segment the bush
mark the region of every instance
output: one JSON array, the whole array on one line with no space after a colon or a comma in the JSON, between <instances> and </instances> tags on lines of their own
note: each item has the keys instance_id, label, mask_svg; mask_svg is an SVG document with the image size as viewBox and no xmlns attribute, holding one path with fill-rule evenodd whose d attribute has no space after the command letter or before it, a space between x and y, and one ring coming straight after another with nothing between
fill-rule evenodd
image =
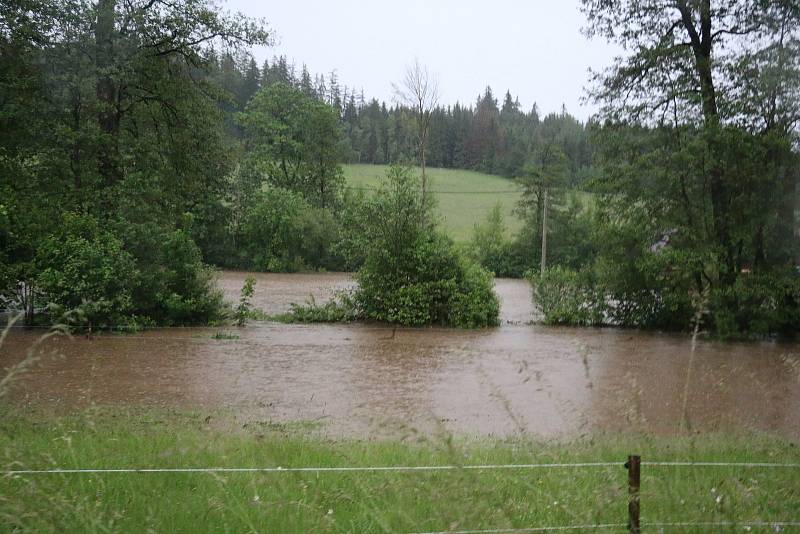
<instances>
[{"instance_id":1,"label":"bush","mask_svg":"<svg viewBox=\"0 0 800 534\"><path fill-rule=\"evenodd\" d=\"M469 246L469 253L476 262L496 275L502 277L519 277L524 270L521 266L513 242L506 238L506 229L500 205L496 204L483 223L474 224L473 236Z\"/></svg>"},{"instance_id":2,"label":"bush","mask_svg":"<svg viewBox=\"0 0 800 534\"><path fill-rule=\"evenodd\" d=\"M577 272L561 268L549 269L544 276L532 273L528 277L533 287L534 303L544 316L543 321L548 324L590 325L607 324L630 327L686 330L690 328L698 307L702 308L704 321L716 337L724 339L735 338L761 338L774 335L796 335L800 328L800 275L792 270L738 275L733 285L712 287L703 303L692 302L692 295L698 295L684 271L670 266L692 264L692 256L683 251L672 250L657 254L644 255L624 269L612 264L599 264L597 272L586 270Z\"/></svg>"},{"instance_id":3,"label":"bush","mask_svg":"<svg viewBox=\"0 0 800 534\"><path fill-rule=\"evenodd\" d=\"M223 304L222 294L215 286L216 271L202 263L200 250L186 233L180 230L176 230L167 234L160 251L161 259L158 268L162 278L158 283L156 319L163 323L174 325L197 324L207 324L215 322L222 318Z\"/></svg>"},{"instance_id":4,"label":"bush","mask_svg":"<svg viewBox=\"0 0 800 534\"><path fill-rule=\"evenodd\" d=\"M450 304L448 323L465 328L474 328L498 324L498 319L500 308L499 300L493 290L493 276L487 271L474 263L462 262L463 277Z\"/></svg>"},{"instance_id":5,"label":"bush","mask_svg":"<svg viewBox=\"0 0 800 534\"><path fill-rule=\"evenodd\" d=\"M117 226L119 233L124 236L125 245L135 259L138 273L133 283L133 307L137 316L146 317L157 324L170 325L209 324L221 320L224 307L222 295L215 285L215 271L202 263L200 251L188 234L182 230L172 230L164 228L155 223L134 224L122 220Z\"/></svg>"},{"instance_id":6,"label":"bush","mask_svg":"<svg viewBox=\"0 0 800 534\"><path fill-rule=\"evenodd\" d=\"M273 187L260 193L249 209L242 224L239 250L239 264L247 268L260 271L287 272L307 270L310 266L327 267L333 264L329 251L337 233L337 225L329 210L314 207L298 193L285 189Z\"/></svg>"},{"instance_id":7,"label":"bush","mask_svg":"<svg viewBox=\"0 0 800 534\"><path fill-rule=\"evenodd\" d=\"M351 322L357 320L360 315L352 295L346 292L340 292L335 295L334 298L322 305L318 305L313 298L313 297L303 305L295 304L291 305L290 315L293 321L304 323L324 322Z\"/></svg>"},{"instance_id":8,"label":"bush","mask_svg":"<svg viewBox=\"0 0 800 534\"><path fill-rule=\"evenodd\" d=\"M312 301L302 306L293 306L291 315L294 320L304 322L350 321L361 318L412 326L435 324L471 328L490 326L498 324L499 302L494 292L491 274L461 254L452 242L437 230L436 223L431 217L429 206L422 200L420 186L408 169L393 167L389 172L387 183L370 199L357 198L353 201L341 249L342 255L350 261L356 260L363 263L356 275L357 289L351 294L340 294L336 299L321 306Z\"/></svg>"},{"instance_id":9,"label":"bush","mask_svg":"<svg viewBox=\"0 0 800 534\"><path fill-rule=\"evenodd\" d=\"M589 326L603 324L605 316L605 300L588 271L577 272L561 267L555 267L542 274L529 272L527 276L532 285L534 304L543 316L543 322L547 324L560 324Z\"/></svg>"},{"instance_id":10,"label":"bush","mask_svg":"<svg viewBox=\"0 0 800 534\"><path fill-rule=\"evenodd\" d=\"M253 277L248 276L245 281L241 290L239 303L234 312L234 317L237 326L242 327L246 325L247 320L252 314L252 312L250 300L254 293L256 281Z\"/></svg>"},{"instance_id":11,"label":"bush","mask_svg":"<svg viewBox=\"0 0 800 534\"><path fill-rule=\"evenodd\" d=\"M110 232L103 230L95 219L85 215L65 214L58 234L42 240L35 263L39 266L38 286L48 304L51 319L57 319L66 312L79 309L84 320L91 326L105 326L129 323L134 310L132 286L138 274L134 260L130 254L123 249L122 241Z\"/></svg>"},{"instance_id":12,"label":"bush","mask_svg":"<svg viewBox=\"0 0 800 534\"><path fill-rule=\"evenodd\" d=\"M732 286L716 289L711 293L709 309L714 330L718 336L728 338L734 337L757 338L775 334L796 335L800 329L800 275L789 270L783 272L744 274L740 275Z\"/></svg>"},{"instance_id":13,"label":"bush","mask_svg":"<svg viewBox=\"0 0 800 534\"><path fill-rule=\"evenodd\" d=\"M699 259L689 252L670 248L654 253L645 251L624 260L604 258L595 265L595 272L606 303L610 323L621 326L643 328L655 328L669 330L685 330L691 328L695 310L691 296L699 291L691 277L691 270L685 268L699 263Z\"/></svg>"},{"instance_id":14,"label":"bush","mask_svg":"<svg viewBox=\"0 0 800 534\"><path fill-rule=\"evenodd\" d=\"M499 305L492 288L491 275L459 254L453 243L439 232L430 214L430 206L423 201L418 183L407 169L393 167L389 173L387 182L369 202L366 211L369 222L365 243L366 255L363 266L355 276L359 285L355 296L360 312L366 318L412 326L436 324L469 328L495 325L498 321Z\"/></svg>"}]
</instances>

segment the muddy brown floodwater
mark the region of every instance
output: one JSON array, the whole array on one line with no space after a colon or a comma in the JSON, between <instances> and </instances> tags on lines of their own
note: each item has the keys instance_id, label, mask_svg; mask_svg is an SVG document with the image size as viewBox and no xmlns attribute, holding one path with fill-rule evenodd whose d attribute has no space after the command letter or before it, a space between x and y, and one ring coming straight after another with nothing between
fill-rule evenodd
<instances>
[{"instance_id":1,"label":"muddy brown floodwater","mask_svg":"<svg viewBox=\"0 0 800 534\"><path fill-rule=\"evenodd\" d=\"M49 356L15 385L13 397L70 409L95 404L169 407L233 412L239 419L277 423L301 421L318 423L320 432L335 437L387 437L444 432L472 436L528 434L538 438L567 438L602 432L628 430L675 434L686 420L694 431L758 429L800 439L800 344L775 342L739 343L700 341L690 369L690 340L687 336L611 329L558 328L527 324L534 314L526 281L498 279L495 286L502 300L502 327L470 331L434 328L394 328L371 324L317 325L252 324L245 328L163 329L132 335L104 335L93 338L59 339L47 343L47 353L56 352L62 357ZM320 303L334 290L352 286L350 275L333 273L305 275L254 274L257 284L253 304L272 314L312 296ZM0 367L18 360L35 339L38 333L14 330L0 350ZM230 300L235 301L247 273L225 272L218 282ZM212 339L221 330L236 335L237 339Z\"/></svg>"}]
</instances>

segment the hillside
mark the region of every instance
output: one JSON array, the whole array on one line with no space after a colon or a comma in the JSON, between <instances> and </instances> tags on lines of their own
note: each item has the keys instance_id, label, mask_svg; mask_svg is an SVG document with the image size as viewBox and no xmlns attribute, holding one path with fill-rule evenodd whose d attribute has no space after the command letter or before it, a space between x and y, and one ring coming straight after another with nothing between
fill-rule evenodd
<instances>
[{"instance_id":1,"label":"hillside","mask_svg":"<svg viewBox=\"0 0 800 534\"><path fill-rule=\"evenodd\" d=\"M520 196L518 185L511 180L499 176L470 171L453 169L427 168L430 186L437 202L436 211L441 216L443 227L454 240L460 242L467 241L471 238L475 222L483 222L495 204L500 204L505 218L508 235L512 235L521 225L521 221L512 212ZM388 165L350 164L343 167L348 187L376 188L386 174Z\"/></svg>"}]
</instances>

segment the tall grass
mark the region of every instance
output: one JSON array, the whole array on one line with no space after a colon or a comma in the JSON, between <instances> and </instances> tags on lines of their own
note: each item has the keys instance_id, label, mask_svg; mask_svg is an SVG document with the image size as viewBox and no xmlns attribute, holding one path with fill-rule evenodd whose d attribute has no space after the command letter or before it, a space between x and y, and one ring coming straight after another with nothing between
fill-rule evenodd
<instances>
[{"instance_id":1,"label":"tall grass","mask_svg":"<svg viewBox=\"0 0 800 534\"><path fill-rule=\"evenodd\" d=\"M143 410L94 409L57 419L33 408L5 416L0 431L3 469L32 468L350 466L451 465L609 461L618 465L604 467L526 470L457 470L440 472L196 473L7 475L0 478L0 530L43 532L127 531L196 532L400 532L503 528L625 522L627 505L626 471L621 465L629 453L641 453L644 460L800 462L800 454L793 443L765 435L601 438L565 444L491 440L418 439L413 441L338 441L322 438L304 425L281 426L265 422L243 423L222 413L206 414ZM735 522L800 520L800 469L655 467L642 466L642 522ZM707 526L680 532L714 532Z\"/></svg>"}]
</instances>

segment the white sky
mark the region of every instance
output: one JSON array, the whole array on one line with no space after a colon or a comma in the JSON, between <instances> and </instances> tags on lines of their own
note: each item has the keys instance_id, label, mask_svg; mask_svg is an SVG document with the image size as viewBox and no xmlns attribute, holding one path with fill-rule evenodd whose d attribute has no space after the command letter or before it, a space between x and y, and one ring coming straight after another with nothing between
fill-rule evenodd
<instances>
[{"instance_id":1,"label":"white sky","mask_svg":"<svg viewBox=\"0 0 800 534\"><path fill-rule=\"evenodd\" d=\"M439 78L440 103L447 104L458 102L472 104L489 84L500 104L507 88L527 112L536 101L542 114L559 110L563 102L570 113L585 121L595 110L595 106L581 104L590 68L598 70L610 64L617 49L597 39L590 41L579 32L585 23L578 0L426 0L383 1L349 0L328 1L320 0L227 0L222 8L265 19L276 37L276 45L269 49L261 47L253 51L260 65L265 58L284 54L299 67L305 62L313 75L336 70L341 84L364 89L366 97L392 102L392 83L401 79L405 66L416 58Z\"/></svg>"}]
</instances>

